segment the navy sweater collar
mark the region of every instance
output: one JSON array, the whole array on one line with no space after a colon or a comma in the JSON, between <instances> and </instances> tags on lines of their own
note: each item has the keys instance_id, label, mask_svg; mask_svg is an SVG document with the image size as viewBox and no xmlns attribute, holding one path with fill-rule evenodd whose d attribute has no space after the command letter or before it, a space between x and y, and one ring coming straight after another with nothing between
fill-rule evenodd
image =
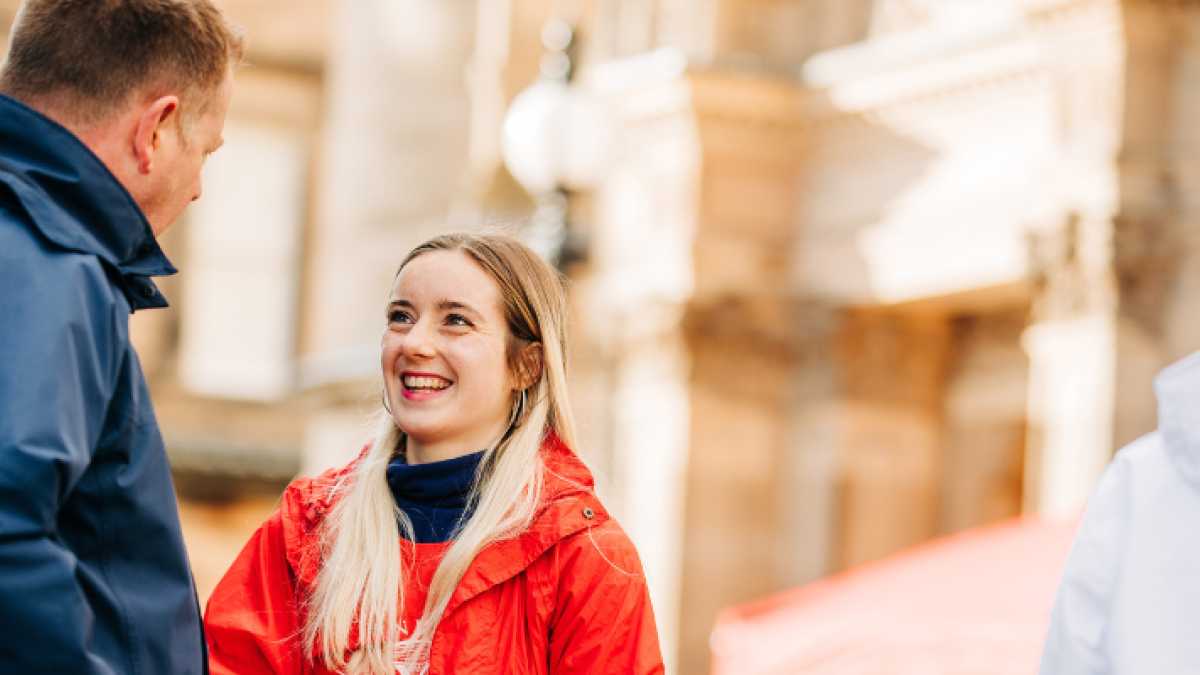
<instances>
[{"instance_id":1,"label":"navy sweater collar","mask_svg":"<svg viewBox=\"0 0 1200 675\"><path fill-rule=\"evenodd\" d=\"M98 157L72 133L40 113L11 98L0 95L0 185L8 188L43 236L62 248L95 255L114 267L123 275L156 276L172 274L176 271L157 244L149 223L138 205Z\"/></svg>"},{"instance_id":2,"label":"navy sweater collar","mask_svg":"<svg viewBox=\"0 0 1200 675\"><path fill-rule=\"evenodd\" d=\"M415 540L419 543L435 543L448 541L465 515L468 497L484 451L444 461L410 466L403 458L393 459L387 469L388 484L398 507L408 516L413 526Z\"/></svg>"}]
</instances>

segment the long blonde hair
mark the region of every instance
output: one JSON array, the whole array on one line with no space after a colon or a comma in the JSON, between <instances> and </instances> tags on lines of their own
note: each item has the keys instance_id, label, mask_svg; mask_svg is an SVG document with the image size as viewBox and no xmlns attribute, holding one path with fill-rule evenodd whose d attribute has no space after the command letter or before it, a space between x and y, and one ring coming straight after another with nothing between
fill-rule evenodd
<instances>
[{"instance_id":1,"label":"long blonde hair","mask_svg":"<svg viewBox=\"0 0 1200 675\"><path fill-rule=\"evenodd\" d=\"M495 234L451 234L433 238L412 251L401 264L397 275L416 257L434 251L461 251L485 269L498 284L509 331L507 359L513 373L532 367L521 359L529 344L542 344L540 376L514 403L513 422L497 446L486 451L469 498L469 519L463 524L433 576L419 623L410 635L402 636L398 614L409 572L403 568L399 536L411 540L411 524L395 503L386 480L386 466L404 446L404 435L390 414L384 414L372 448L351 471L340 496L321 526L321 566L309 599L303 637L306 655L334 670L357 675L393 675L397 666L416 674L427 666L432 639L455 588L478 553L490 543L512 537L526 530L539 510L544 468L539 452L548 431L554 431L570 448L576 445L566 386L567 340L567 307L560 275L528 247L510 236ZM347 657L351 632L357 624L360 648Z\"/></svg>"}]
</instances>

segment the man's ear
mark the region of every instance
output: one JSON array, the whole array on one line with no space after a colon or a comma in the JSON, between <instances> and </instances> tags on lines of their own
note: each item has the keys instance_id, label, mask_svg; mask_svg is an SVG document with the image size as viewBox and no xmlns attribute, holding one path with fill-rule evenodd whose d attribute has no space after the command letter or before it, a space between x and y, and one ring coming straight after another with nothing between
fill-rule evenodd
<instances>
[{"instance_id":1,"label":"man's ear","mask_svg":"<svg viewBox=\"0 0 1200 675\"><path fill-rule=\"evenodd\" d=\"M524 347L517 361L518 365L517 374L517 387L519 391L524 391L538 382L542 376L543 364L543 344L534 342Z\"/></svg>"},{"instance_id":2,"label":"man's ear","mask_svg":"<svg viewBox=\"0 0 1200 675\"><path fill-rule=\"evenodd\" d=\"M154 100L142 109L134 137L134 151L140 173L147 174L152 170L156 153L161 149L164 138L163 133L173 126L178 127L179 121L179 100L177 96L169 95Z\"/></svg>"}]
</instances>

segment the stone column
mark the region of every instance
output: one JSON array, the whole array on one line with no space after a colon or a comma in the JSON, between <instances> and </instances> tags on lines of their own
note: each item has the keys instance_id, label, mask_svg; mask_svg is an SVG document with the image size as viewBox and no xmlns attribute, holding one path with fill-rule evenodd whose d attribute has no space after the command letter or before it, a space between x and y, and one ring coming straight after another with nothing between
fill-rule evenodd
<instances>
[{"instance_id":1,"label":"stone column","mask_svg":"<svg viewBox=\"0 0 1200 675\"><path fill-rule=\"evenodd\" d=\"M612 363L613 390L607 404L613 424L610 485L619 517L639 548L651 588L669 672L707 673L712 622L720 608L779 590L780 470L793 365L793 310L788 295L799 154L798 132L799 96L793 85L767 80L682 72L682 54L659 53L596 67L589 81L611 104L623 134L616 165L596 197L597 211L588 272L575 296L588 304L586 333Z\"/></svg>"},{"instance_id":2,"label":"stone column","mask_svg":"<svg viewBox=\"0 0 1200 675\"><path fill-rule=\"evenodd\" d=\"M837 517L837 490L844 425L839 398L840 374L835 354L842 314L838 307L815 301L797 303L792 319L796 362L786 406L787 423L784 432L784 450L780 470L781 491L780 510L779 584L784 587L794 587L823 577L831 572L838 538Z\"/></svg>"},{"instance_id":3,"label":"stone column","mask_svg":"<svg viewBox=\"0 0 1200 675\"><path fill-rule=\"evenodd\" d=\"M1126 61L1122 148L1120 155L1120 215L1115 222L1114 265L1119 293L1119 346L1121 357L1118 372L1115 435L1115 446L1121 446L1156 428L1156 402L1152 388L1153 377L1165 366L1200 348L1200 321L1195 308L1200 292L1200 204L1195 197L1200 187L1200 135L1194 122L1200 111L1195 73L1200 61L1200 5L1155 0L1139 0L1122 4L1127 55Z\"/></svg>"},{"instance_id":4,"label":"stone column","mask_svg":"<svg viewBox=\"0 0 1200 675\"><path fill-rule=\"evenodd\" d=\"M471 0L347 0L334 5L329 56L326 66L325 107L319 183L321 189L311 242L300 376L302 386L328 393L318 406L343 408L345 414L317 415L307 446L309 470L317 470L316 462L347 461L359 448L321 449L319 439L349 437L352 432L336 433L330 430L328 420L358 418L373 406L359 403L378 387L380 336L384 327L383 310L397 266L405 254L424 238L444 228L466 167L471 131L470 103L464 73L475 49L475 3Z\"/></svg>"},{"instance_id":5,"label":"stone column","mask_svg":"<svg viewBox=\"0 0 1200 675\"><path fill-rule=\"evenodd\" d=\"M665 63L652 57L632 64L617 62L596 68L581 82L609 104L620 133L612 167L594 195L594 221L586 267L575 274L572 295L578 319L576 349L583 349L605 364L606 373L585 373L591 382L575 384L593 393L581 402L590 404L581 421L590 426L612 425L606 434L583 429L587 440L612 443L610 448L583 448L587 456L603 458L600 479L614 512L639 549L656 613L661 643L669 674L676 673L686 478L692 409L688 380L691 363L681 323L695 284L693 251L698 192L699 141L686 78L682 77L681 59L668 58Z\"/></svg>"},{"instance_id":6,"label":"stone column","mask_svg":"<svg viewBox=\"0 0 1200 675\"><path fill-rule=\"evenodd\" d=\"M692 103L698 126L701 154L693 255L696 283L685 313L684 331L692 366L688 386L691 408L680 631L680 673L706 673L709 667L709 636L716 613L724 607L784 589L784 524L792 505L786 497L794 487L786 474L790 409L798 356L798 307L790 292L803 145L800 133L802 100L799 88L784 82L705 73L689 75Z\"/></svg>"},{"instance_id":7,"label":"stone column","mask_svg":"<svg viewBox=\"0 0 1200 675\"><path fill-rule=\"evenodd\" d=\"M1084 505L1096 480L1112 456L1112 413L1115 364L1115 332L1111 317L1094 315L1074 319L1043 323L1033 326L1026 332L1024 345L1031 360L1029 426L1030 435L1027 448L1025 510L1066 517L1075 515Z\"/></svg>"},{"instance_id":8,"label":"stone column","mask_svg":"<svg viewBox=\"0 0 1200 675\"><path fill-rule=\"evenodd\" d=\"M1086 223L1073 214L1061 232L1041 240L1036 268L1038 292L1034 307L1034 321L1021 338L1030 359L1029 432L1027 448L1025 510L1060 516L1072 516L1082 508L1095 482L1110 459L1113 450L1114 390L1117 361L1116 331L1107 243L1111 223L1099 218Z\"/></svg>"},{"instance_id":9,"label":"stone column","mask_svg":"<svg viewBox=\"0 0 1200 675\"><path fill-rule=\"evenodd\" d=\"M1061 119L1056 190L1062 215L1034 229L1031 264L1035 290L1033 321L1022 340L1030 359L1029 434L1027 448L1024 510L1056 515L1073 515L1081 509L1114 450L1116 377L1120 358L1117 301L1112 255L1113 223L1119 209L1117 158L1121 140L1121 102L1125 86L1121 2L1099 0L1069 4L1039 0L1027 2L1030 24L1045 43L1055 80Z\"/></svg>"},{"instance_id":10,"label":"stone column","mask_svg":"<svg viewBox=\"0 0 1200 675\"><path fill-rule=\"evenodd\" d=\"M349 0L336 5L329 58L326 68L326 106L320 182L322 189L313 248L311 294L314 307L307 327L310 377L318 379L329 369L357 368L337 355L353 359L354 350L377 351L381 308L400 258L423 236L441 227L467 161L470 113L463 72L473 52L474 3L467 0Z\"/></svg>"}]
</instances>

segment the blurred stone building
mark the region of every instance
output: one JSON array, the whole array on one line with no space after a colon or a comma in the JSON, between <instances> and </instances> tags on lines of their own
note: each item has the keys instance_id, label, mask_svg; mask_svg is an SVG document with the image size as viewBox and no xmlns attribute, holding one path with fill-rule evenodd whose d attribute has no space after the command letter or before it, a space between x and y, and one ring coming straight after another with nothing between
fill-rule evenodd
<instances>
[{"instance_id":1,"label":"blurred stone building","mask_svg":"<svg viewBox=\"0 0 1200 675\"><path fill-rule=\"evenodd\" d=\"M224 147L206 167L204 196L163 241L183 272L163 285L174 308L135 317L138 342L177 475L194 548L215 546L213 580L289 477L347 461L356 453L378 402L382 308L397 264L410 247L434 232L490 222L521 230L537 221L536 204L504 167L500 151L505 109L539 75L545 24L562 20L576 27L575 88L603 106L613 138L600 181L567 193L568 273L575 315L573 380L584 448L605 494L643 554L672 671L687 675L707 673L711 622L718 609L856 565L933 537L1025 512L1074 513L1115 448L1156 426L1151 377L1200 343L1200 125L1200 29L1200 4L1173 0L222 0L251 35L250 65L240 71ZM0 18L7 27L17 2L0 0ZM204 504L242 504L235 518ZM234 543L216 543L224 526Z\"/></svg>"}]
</instances>

